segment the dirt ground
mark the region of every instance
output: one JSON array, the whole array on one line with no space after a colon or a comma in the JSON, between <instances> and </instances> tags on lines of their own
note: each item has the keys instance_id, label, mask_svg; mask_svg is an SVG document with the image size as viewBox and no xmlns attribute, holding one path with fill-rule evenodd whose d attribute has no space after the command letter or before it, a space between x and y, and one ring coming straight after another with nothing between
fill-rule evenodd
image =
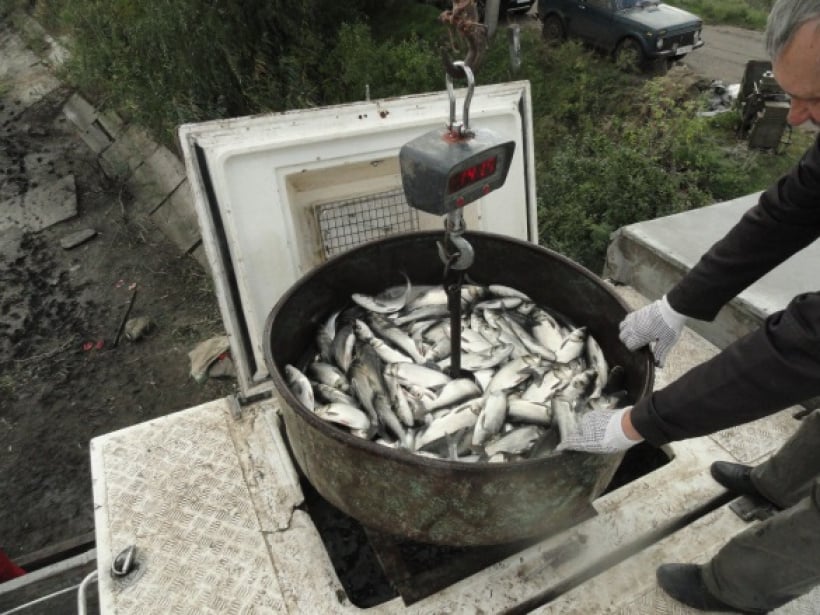
<instances>
[{"instance_id":1,"label":"dirt ground","mask_svg":"<svg viewBox=\"0 0 820 615\"><path fill-rule=\"evenodd\" d=\"M105 177L92 154L60 112L67 92L58 90L0 128L0 546L15 558L94 530L88 441L93 437L231 393L235 381L210 379L200 386L190 376L189 352L200 342L223 333L222 323L209 278L196 261L181 254L149 220L135 216L124 188ZM3 202L69 175L75 178L78 216L37 232L9 226ZM129 317L148 317L154 325L150 333L134 343L123 337L115 344L121 321L133 293L137 292ZM68 250L59 245L62 238L89 227L98 234L82 245ZM20 104L0 96L0 106Z\"/></svg>"}]
</instances>

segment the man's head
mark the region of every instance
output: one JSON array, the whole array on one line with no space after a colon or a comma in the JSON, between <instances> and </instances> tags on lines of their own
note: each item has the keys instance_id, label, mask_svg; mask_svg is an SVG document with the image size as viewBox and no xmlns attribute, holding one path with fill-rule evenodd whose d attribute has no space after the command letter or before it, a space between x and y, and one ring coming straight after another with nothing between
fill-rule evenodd
<instances>
[{"instance_id":1,"label":"man's head","mask_svg":"<svg viewBox=\"0 0 820 615\"><path fill-rule=\"evenodd\" d=\"M772 60L774 75L780 85L791 97L791 105L788 120L793 126L809 121L820 126L820 0L777 0L769 16L766 31L766 48Z\"/></svg>"}]
</instances>

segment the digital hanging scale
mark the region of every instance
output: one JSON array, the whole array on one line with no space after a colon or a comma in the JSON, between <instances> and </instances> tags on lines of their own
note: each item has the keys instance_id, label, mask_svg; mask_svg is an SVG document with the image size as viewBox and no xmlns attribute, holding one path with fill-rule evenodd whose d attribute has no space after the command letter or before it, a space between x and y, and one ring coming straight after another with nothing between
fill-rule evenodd
<instances>
[{"instance_id":1,"label":"digital hanging scale","mask_svg":"<svg viewBox=\"0 0 820 615\"><path fill-rule=\"evenodd\" d=\"M467 76L468 90L464 103L462 124L457 124L455 118L455 98L451 76L446 74L446 82L450 100L450 123L446 128L430 131L405 144L399 152L399 158L403 187L409 205L432 214L443 215L453 212L501 187L507 178L515 148L515 141L505 140L491 130L481 128L469 129L469 107L474 88L473 72L462 62L453 62L457 66L461 66Z\"/></svg>"}]
</instances>

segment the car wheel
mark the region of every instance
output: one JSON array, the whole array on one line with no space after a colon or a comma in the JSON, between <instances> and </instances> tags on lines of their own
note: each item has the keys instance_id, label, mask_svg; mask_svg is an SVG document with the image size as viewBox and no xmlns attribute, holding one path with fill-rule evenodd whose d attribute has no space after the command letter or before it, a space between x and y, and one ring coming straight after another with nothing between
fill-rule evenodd
<instances>
[{"instance_id":1,"label":"car wheel","mask_svg":"<svg viewBox=\"0 0 820 615\"><path fill-rule=\"evenodd\" d=\"M643 51L638 41L632 38L626 38L617 45L615 52L615 61L618 66L630 72L640 72L645 62Z\"/></svg>"},{"instance_id":2,"label":"car wheel","mask_svg":"<svg viewBox=\"0 0 820 615\"><path fill-rule=\"evenodd\" d=\"M556 15L549 15L544 19L542 29L542 35L545 41L550 44L558 44L564 41L566 35L562 20Z\"/></svg>"}]
</instances>

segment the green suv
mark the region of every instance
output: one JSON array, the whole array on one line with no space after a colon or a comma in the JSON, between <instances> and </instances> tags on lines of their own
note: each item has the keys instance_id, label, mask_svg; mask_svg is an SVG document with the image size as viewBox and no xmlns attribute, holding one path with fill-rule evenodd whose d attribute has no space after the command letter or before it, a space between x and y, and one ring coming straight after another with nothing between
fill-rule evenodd
<instances>
[{"instance_id":1,"label":"green suv","mask_svg":"<svg viewBox=\"0 0 820 615\"><path fill-rule=\"evenodd\" d=\"M619 64L631 67L643 68L654 61L664 61L668 64L681 59L688 53L704 44L701 36L702 20L694 14L655 0L538 0L538 17L543 23L543 35L547 40L558 42L570 37L576 38L612 54Z\"/></svg>"}]
</instances>

